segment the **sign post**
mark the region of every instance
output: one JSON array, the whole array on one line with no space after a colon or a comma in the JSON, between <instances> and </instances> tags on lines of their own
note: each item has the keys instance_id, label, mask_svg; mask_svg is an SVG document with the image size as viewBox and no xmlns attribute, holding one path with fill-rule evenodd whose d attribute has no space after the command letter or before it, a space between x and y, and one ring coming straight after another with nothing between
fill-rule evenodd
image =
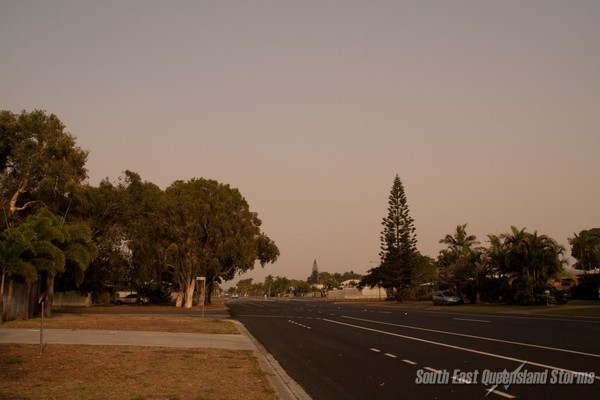
<instances>
[{"instance_id":1,"label":"sign post","mask_svg":"<svg viewBox=\"0 0 600 400\"><path fill-rule=\"evenodd\" d=\"M202 290L200 294L200 286L197 287L199 292L198 299L202 308L202 317L204 317L205 298L206 282L206 277L196 277L199 286L202 281Z\"/></svg>"}]
</instances>

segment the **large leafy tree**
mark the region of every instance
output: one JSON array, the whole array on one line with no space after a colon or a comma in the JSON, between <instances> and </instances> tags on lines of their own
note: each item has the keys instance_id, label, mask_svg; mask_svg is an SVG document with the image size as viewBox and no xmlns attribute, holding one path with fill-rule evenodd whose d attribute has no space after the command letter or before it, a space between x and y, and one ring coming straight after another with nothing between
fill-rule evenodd
<instances>
[{"instance_id":1,"label":"large leafy tree","mask_svg":"<svg viewBox=\"0 0 600 400\"><path fill-rule=\"evenodd\" d=\"M158 186L152 183L143 181L138 174L130 171L125 171L125 182L123 186L125 209L124 215L126 219L121 219L121 225L125 233L127 249L131 252L130 261L131 272L130 277L130 284L139 288L144 285L161 282L166 279L167 268L164 261L166 244L164 236L166 225L163 213L168 206L165 202L164 193Z\"/></svg>"},{"instance_id":2,"label":"large leafy tree","mask_svg":"<svg viewBox=\"0 0 600 400\"><path fill-rule=\"evenodd\" d=\"M475 247L479 244L475 235L469 235L466 230L467 224L457 226L453 235L448 234L438 242L447 246L445 249L441 250L438 256L438 264L440 267L440 273L441 283L451 286L460 293L465 293L470 297L472 302L476 302L478 297L478 286L480 271L479 271L481 251Z\"/></svg>"},{"instance_id":3,"label":"large leafy tree","mask_svg":"<svg viewBox=\"0 0 600 400\"><path fill-rule=\"evenodd\" d=\"M207 284L206 299L209 303L213 285L223 280L232 279L236 273L253 269L256 259L263 263L276 261L279 252L274 243L260 231L261 222L257 215L249 210L249 205L238 190L216 181L201 178L188 181L177 181L165 190L165 238L168 245L166 255L168 263L174 267L176 283L181 291L181 296L186 308L191 307L197 277L204 276Z\"/></svg>"},{"instance_id":4,"label":"large leafy tree","mask_svg":"<svg viewBox=\"0 0 600 400\"><path fill-rule=\"evenodd\" d=\"M79 197L69 213L87 221L91 227L92 237L98 248L98 255L87 269L82 287L95 293L101 293L108 287L128 287L131 281L131 253L126 245L127 241L126 230L131 217L127 212L124 189L105 178L97 187L86 186L78 193Z\"/></svg>"},{"instance_id":5,"label":"large leafy tree","mask_svg":"<svg viewBox=\"0 0 600 400\"><path fill-rule=\"evenodd\" d=\"M107 286L125 289L135 289L142 292L155 294L159 293L164 281L170 282L171 278L165 262L164 249L164 234L166 224L164 218L164 192L154 184L142 180L139 174L127 170L114 184L107 179L103 180L98 187L86 187L80 200L71 212L89 221L92 228L93 237L99 248L99 256L86 273L85 288L101 293Z\"/></svg>"},{"instance_id":6,"label":"large leafy tree","mask_svg":"<svg viewBox=\"0 0 600 400\"><path fill-rule=\"evenodd\" d=\"M388 199L388 215L383 219L382 224L384 228L381 234L381 250L380 254L381 262L379 266L370 270L361 282L361 286L374 286L379 285L393 291L397 300L401 301L413 284L415 272L417 252L416 246L417 242L413 218L410 217L407 199L401 179L396 174Z\"/></svg>"},{"instance_id":7,"label":"large leafy tree","mask_svg":"<svg viewBox=\"0 0 600 400\"><path fill-rule=\"evenodd\" d=\"M31 112L24 111L18 115L8 111L0 111L0 192L3 207L12 220L19 214L27 214L45 206L57 213L64 214L71 203L69 196L86 177L85 163L88 153L76 146L74 137L65 131L65 125L53 114L48 115L43 111L36 110Z\"/></svg>"},{"instance_id":8,"label":"large leafy tree","mask_svg":"<svg viewBox=\"0 0 600 400\"><path fill-rule=\"evenodd\" d=\"M575 268L586 271L591 271L600 268L600 228L594 228L587 230L583 230L578 234L574 234L574 237L569 239L569 242L571 246L571 254L577 261L574 266Z\"/></svg>"}]
</instances>

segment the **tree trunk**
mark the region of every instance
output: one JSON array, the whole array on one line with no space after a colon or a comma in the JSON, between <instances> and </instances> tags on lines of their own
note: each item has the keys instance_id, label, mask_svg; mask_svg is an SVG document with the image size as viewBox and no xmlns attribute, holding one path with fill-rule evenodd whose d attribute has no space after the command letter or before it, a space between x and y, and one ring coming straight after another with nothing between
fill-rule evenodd
<instances>
[{"instance_id":1,"label":"tree trunk","mask_svg":"<svg viewBox=\"0 0 600 400\"><path fill-rule=\"evenodd\" d=\"M205 299L205 304L211 304L212 300L210 299L212 298L211 294L213 290L214 285L214 281L209 281L211 282L207 282L206 287L206 293L204 293Z\"/></svg>"},{"instance_id":2,"label":"tree trunk","mask_svg":"<svg viewBox=\"0 0 600 400\"><path fill-rule=\"evenodd\" d=\"M183 302L184 294L183 290L180 290L176 299L176 304L174 305L178 308L182 307Z\"/></svg>"},{"instance_id":3,"label":"tree trunk","mask_svg":"<svg viewBox=\"0 0 600 400\"><path fill-rule=\"evenodd\" d=\"M195 288L195 279L192 279L190 283L189 281L185 291L185 306L183 306L187 309L191 309L193 305L193 296Z\"/></svg>"},{"instance_id":4,"label":"tree trunk","mask_svg":"<svg viewBox=\"0 0 600 400\"><path fill-rule=\"evenodd\" d=\"M41 311L44 312L44 317L50 318L52 315L52 308L54 293L54 286L55 274L50 272L47 274L46 291L44 297L45 297L44 304L44 309Z\"/></svg>"},{"instance_id":5,"label":"tree trunk","mask_svg":"<svg viewBox=\"0 0 600 400\"><path fill-rule=\"evenodd\" d=\"M4 300L3 302L4 297L4 293L5 275L5 271L3 271L2 276L0 283L0 323L1 325L4 321L3 314L4 316Z\"/></svg>"}]
</instances>

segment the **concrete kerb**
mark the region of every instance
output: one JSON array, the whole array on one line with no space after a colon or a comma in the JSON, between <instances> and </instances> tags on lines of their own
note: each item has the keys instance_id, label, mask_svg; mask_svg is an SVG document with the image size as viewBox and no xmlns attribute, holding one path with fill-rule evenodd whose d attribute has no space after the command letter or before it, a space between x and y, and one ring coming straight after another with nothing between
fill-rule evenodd
<instances>
[{"instance_id":1,"label":"concrete kerb","mask_svg":"<svg viewBox=\"0 0 600 400\"><path fill-rule=\"evenodd\" d=\"M285 400L311 400L310 396L303 390L301 386L290 377L277 361L253 336L245 327L242 323L236 320L231 320L237 325L241 332L253 342L260 366L268 375L271 382L278 394L280 399Z\"/></svg>"}]
</instances>

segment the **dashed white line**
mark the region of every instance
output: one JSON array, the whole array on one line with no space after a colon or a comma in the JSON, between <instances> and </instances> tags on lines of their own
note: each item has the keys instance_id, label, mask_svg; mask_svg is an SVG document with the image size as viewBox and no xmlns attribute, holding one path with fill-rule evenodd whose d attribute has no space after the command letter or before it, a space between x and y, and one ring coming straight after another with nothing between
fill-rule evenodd
<instances>
[{"instance_id":1,"label":"dashed white line","mask_svg":"<svg viewBox=\"0 0 600 400\"><path fill-rule=\"evenodd\" d=\"M313 329L310 326L304 325L291 320L289 320L287 321L295 325L302 327L306 329Z\"/></svg>"},{"instance_id":2,"label":"dashed white line","mask_svg":"<svg viewBox=\"0 0 600 400\"><path fill-rule=\"evenodd\" d=\"M489 323L492 321L486 320L475 319L459 318L453 318L453 320L461 321L478 322L485 323Z\"/></svg>"},{"instance_id":3,"label":"dashed white line","mask_svg":"<svg viewBox=\"0 0 600 400\"><path fill-rule=\"evenodd\" d=\"M403 359L402 362L412 365L417 365L417 363L413 361L407 359Z\"/></svg>"},{"instance_id":4,"label":"dashed white line","mask_svg":"<svg viewBox=\"0 0 600 400\"><path fill-rule=\"evenodd\" d=\"M542 349L560 352L568 353L600 358L600 354L589 353L573 350L552 347L519 342L505 340L459 333L439 330L406 325L366 319L348 316L340 316L343 318L360 321L369 322L371 323L417 330L444 334L462 337L472 338L489 341L516 345ZM347 324L351 327L355 325ZM374 329L373 329L373 331L379 331ZM330 319L325 321L331 321ZM596 378L600 380L600 377ZM342 324L344 323L338 322Z\"/></svg>"},{"instance_id":5,"label":"dashed white line","mask_svg":"<svg viewBox=\"0 0 600 400\"><path fill-rule=\"evenodd\" d=\"M381 352L381 350L374 348L370 348L371 351L379 353Z\"/></svg>"},{"instance_id":6,"label":"dashed white line","mask_svg":"<svg viewBox=\"0 0 600 400\"><path fill-rule=\"evenodd\" d=\"M370 328L363 326L346 323L339 321L324 319L324 321L344 326L352 327L353 328L382 334L406 339L457 350L510 361L521 363L527 363L527 364L543 368L557 370L576 374L579 372L569 369L560 367L512 357L506 356L499 354L482 351L477 350L435 341L412 336L404 335L386 331ZM593 378L600 381L600 376L597 376ZM468 335L460 335L464 337Z\"/></svg>"},{"instance_id":7,"label":"dashed white line","mask_svg":"<svg viewBox=\"0 0 600 400\"><path fill-rule=\"evenodd\" d=\"M391 358L397 358L397 356L393 354L389 353L385 353L384 355Z\"/></svg>"}]
</instances>

